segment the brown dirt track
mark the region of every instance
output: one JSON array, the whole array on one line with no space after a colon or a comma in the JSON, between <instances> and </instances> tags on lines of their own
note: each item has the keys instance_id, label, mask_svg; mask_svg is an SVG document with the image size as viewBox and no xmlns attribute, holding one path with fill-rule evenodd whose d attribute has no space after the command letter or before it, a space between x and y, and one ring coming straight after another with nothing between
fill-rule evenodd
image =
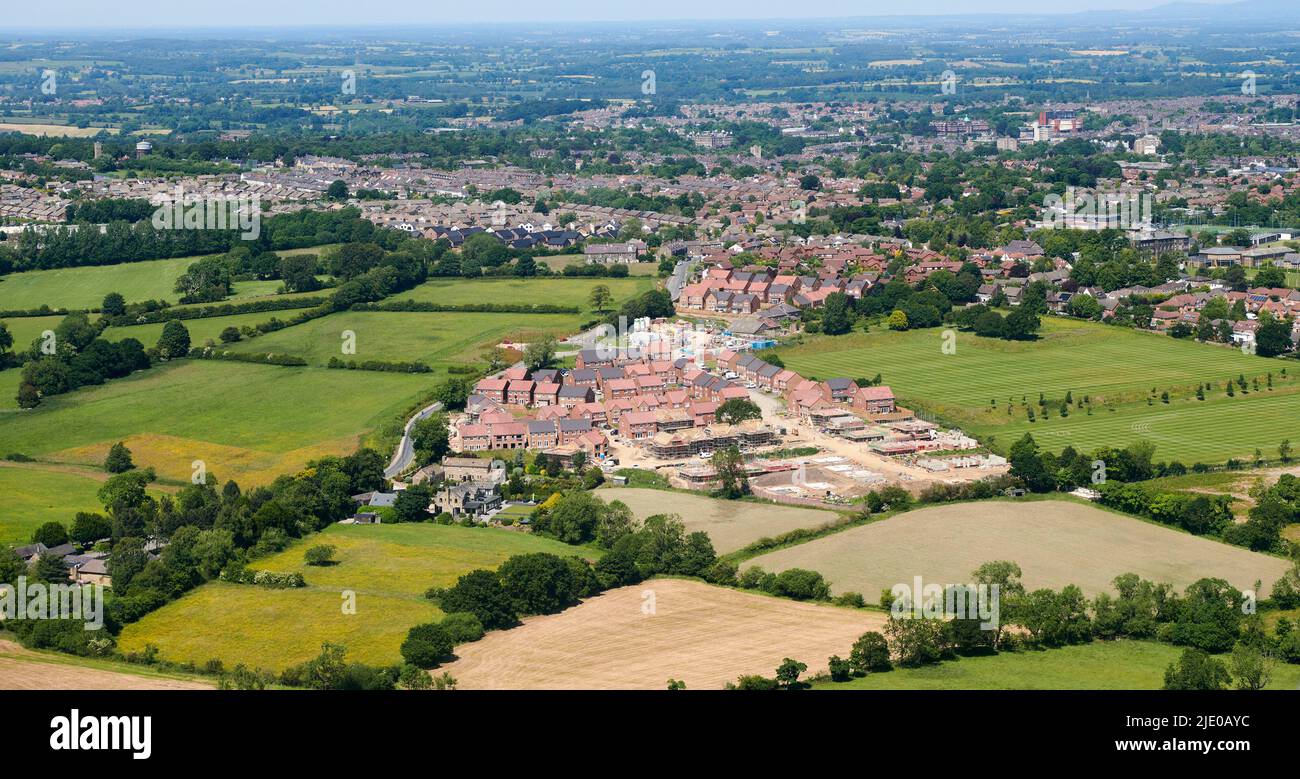
<instances>
[{"instance_id":1,"label":"brown dirt track","mask_svg":"<svg viewBox=\"0 0 1300 779\"><path fill-rule=\"evenodd\" d=\"M481 640L458 648L459 659L434 672L449 671L462 689L665 689L669 678L683 680L689 689L718 689L744 673L771 676L785 656L808 663L807 675L826 670L826 659L834 653L846 658L854 640L864 632L883 628L884 614L790 601L683 580L657 579L639 585L612 590L559 614L530 618L520 627L490 633ZM643 592L655 593L655 615L642 614Z\"/></svg>"},{"instance_id":2,"label":"brown dirt track","mask_svg":"<svg viewBox=\"0 0 1300 779\"><path fill-rule=\"evenodd\" d=\"M211 685L177 679L145 676L45 660L39 653L31 652L10 641L0 641L0 689L7 690L168 690L213 689Z\"/></svg>"}]
</instances>

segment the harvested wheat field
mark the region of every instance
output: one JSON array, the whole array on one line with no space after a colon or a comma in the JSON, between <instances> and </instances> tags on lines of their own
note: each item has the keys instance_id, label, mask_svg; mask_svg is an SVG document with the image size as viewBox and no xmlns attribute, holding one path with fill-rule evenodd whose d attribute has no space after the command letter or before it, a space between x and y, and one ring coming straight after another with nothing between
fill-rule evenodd
<instances>
[{"instance_id":1,"label":"harvested wheat field","mask_svg":"<svg viewBox=\"0 0 1300 779\"><path fill-rule=\"evenodd\" d=\"M626 504L639 520L654 514L674 513L680 516L688 532L703 531L708 534L719 555L735 551L763 537L776 536L795 529L815 528L840 522L840 514L818 509L740 501L728 501L680 492L641 488L620 488L600 491L606 501L618 500Z\"/></svg>"},{"instance_id":2,"label":"harvested wheat field","mask_svg":"<svg viewBox=\"0 0 1300 779\"><path fill-rule=\"evenodd\" d=\"M440 669L452 673L462 689L665 689L670 678L684 681L689 689L716 689L744 674L771 675L786 656L808 663L808 674L825 671L827 658L834 653L846 657L853 642L865 631L882 629L885 615L762 596L686 580L658 579L609 591L560 614L529 618L518 628L491 632L480 641L458 647L458 660ZM653 593L654 614L644 613L649 593Z\"/></svg>"},{"instance_id":3,"label":"harvested wheat field","mask_svg":"<svg viewBox=\"0 0 1300 779\"><path fill-rule=\"evenodd\" d=\"M75 658L50 657L26 650L12 642L0 640L0 689L9 690L167 690L212 689L212 685L181 679L124 672L103 668L75 665Z\"/></svg>"},{"instance_id":4,"label":"harvested wheat field","mask_svg":"<svg viewBox=\"0 0 1300 779\"><path fill-rule=\"evenodd\" d=\"M1118 575L1131 572L1153 581L1170 583L1181 589L1199 578L1220 577L1245 590L1262 580L1264 597L1274 582L1290 567L1286 561L1078 503L1063 501L987 501L924 508L754 558L748 562L771 572L800 567L822 572L835 593L856 590L873 602L882 590L901 583L911 586L914 576L942 585L971 582L971 573L984 562L1007 559L1020 565L1027 588L1058 588L1075 583L1088 595L1112 591L1111 582Z\"/></svg>"}]
</instances>

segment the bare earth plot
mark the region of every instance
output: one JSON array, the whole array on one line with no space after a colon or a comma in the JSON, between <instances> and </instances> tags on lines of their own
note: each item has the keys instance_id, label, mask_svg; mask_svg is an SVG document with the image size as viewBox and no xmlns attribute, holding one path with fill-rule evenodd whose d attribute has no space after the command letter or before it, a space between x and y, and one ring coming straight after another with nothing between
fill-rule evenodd
<instances>
[{"instance_id":1,"label":"bare earth plot","mask_svg":"<svg viewBox=\"0 0 1300 779\"><path fill-rule=\"evenodd\" d=\"M689 689L716 689L744 674L771 675L786 656L808 663L808 674L826 670L826 659L833 654L846 656L852 644L864 631L881 629L885 615L762 596L685 580L660 579L606 592L560 614L531 618L515 629L491 632L482 640L457 648L458 660L442 668L453 675L462 689L665 689L669 678L683 680ZM644 613L645 593L653 593L654 614Z\"/></svg>"},{"instance_id":2,"label":"bare earth plot","mask_svg":"<svg viewBox=\"0 0 1300 779\"><path fill-rule=\"evenodd\" d=\"M719 554L735 551L762 537L775 536L798 528L815 528L839 522L839 515L831 511L791 506L729 501L671 491L639 488L619 488L601 491L601 496L607 501L618 500L628 505L639 520L654 514L674 513L680 516L688 532L703 531L708 534Z\"/></svg>"},{"instance_id":3,"label":"bare earth plot","mask_svg":"<svg viewBox=\"0 0 1300 779\"><path fill-rule=\"evenodd\" d=\"M212 685L158 676L140 675L46 660L37 653L30 652L11 642L0 640L0 689L13 690L156 690L211 689Z\"/></svg>"},{"instance_id":4,"label":"bare earth plot","mask_svg":"<svg viewBox=\"0 0 1300 779\"><path fill-rule=\"evenodd\" d=\"M1202 577L1220 577L1241 588L1253 588L1256 579L1263 582L1262 598L1290 565L1284 560L1194 536L1088 506L1064 501L995 501L924 508L754 558L749 562L773 573L794 567L821 571L836 593L857 590L873 602L882 590L900 583L911 586L915 575L940 585L970 582L971 572L984 562L1007 559L1020 565L1027 588L1058 588L1072 583L1089 595L1112 591L1111 582L1118 574L1131 572L1153 581L1171 583L1180 589Z\"/></svg>"}]
</instances>

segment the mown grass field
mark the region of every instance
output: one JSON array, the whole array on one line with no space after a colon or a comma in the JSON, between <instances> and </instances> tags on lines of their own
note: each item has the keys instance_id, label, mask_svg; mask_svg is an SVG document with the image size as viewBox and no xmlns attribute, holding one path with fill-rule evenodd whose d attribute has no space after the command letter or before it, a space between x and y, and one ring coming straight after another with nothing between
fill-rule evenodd
<instances>
[{"instance_id":1,"label":"mown grass field","mask_svg":"<svg viewBox=\"0 0 1300 779\"><path fill-rule=\"evenodd\" d=\"M1182 655L1182 648L1156 642L1120 640L1044 650L961 658L926 667L898 669L883 673L875 673L843 683L825 682L814 685L815 689L838 690L911 690L1032 689L1055 690L1080 689L1116 690L1148 690L1162 688L1165 669ZM1300 690L1300 666L1278 663L1268 689Z\"/></svg>"},{"instance_id":2,"label":"mown grass field","mask_svg":"<svg viewBox=\"0 0 1300 779\"><path fill-rule=\"evenodd\" d=\"M267 321L274 315L282 319L295 315L297 310L264 312L183 320L183 324L190 334L191 345L200 346L211 340L220 345L220 333L227 327L251 327ZM147 348L155 346L166 323L149 324L107 328L102 336L113 341L118 341L128 338L136 338Z\"/></svg>"},{"instance_id":3,"label":"mown grass field","mask_svg":"<svg viewBox=\"0 0 1300 779\"><path fill-rule=\"evenodd\" d=\"M253 562L254 569L302 572L309 586L288 591L213 581L124 629L119 642L124 651L141 651L147 643L158 646L165 660L202 662L219 657L228 668L237 663L276 670L315 657L324 641L347 645L349 659L381 666L400 662L400 644L411 626L438 618L442 613L422 595L429 587L452 585L460 575L477 568L495 568L514 553L539 552L594 557L595 552L520 532L485 528L467 528L424 523L377 526L334 526L299 541L281 553ZM314 568L303 563L303 550L322 543L336 546L335 565ZM343 592L355 593L356 614L343 613Z\"/></svg>"},{"instance_id":4,"label":"mown grass field","mask_svg":"<svg viewBox=\"0 0 1300 779\"><path fill-rule=\"evenodd\" d=\"M48 521L58 521L70 528L76 512L81 511L103 513L103 507L96 494L102 483L78 474L46 471L0 462L0 493L3 497L3 511L0 515L0 549L13 545L28 544L36 528Z\"/></svg>"},{"instance_id":5,"label":"mown grass field","mask_svg":"<svg viewBox=\"0 0 1300 779\"><path fill-rule=\"evenodd\" d=\"M944 354L942 328L902 332L875 331L831 338L817 338L779 352L786 365L810 377L882 377L904 405L936 414L984 438L993 437L994 448L1004 450L1025 432L1032 432L1043 446L1058 450L1068 445L1084 450L1147 439L1157 444L1157 459L1218 462L1234 457L1252 456L1257 447L1275 455L1279 441L1298 432L1294 421L1300 413L1300 363L1246 355L1239 351L1076 320L1046 317L1037 342L1010 342L958 332L955 354ZM1231 377L1259 378L1262 387L1267 373L1274 373L1274 389L1227 397L1222 386ZM1060 417L1057 407L1068 391L1076 403L1088 396L1093 412L1072 406L1068 417ZM1218 386L1204 401L1195 400L1196 385L1207 381ZM1040 392L1051 402L1045 419L1037 405ZM1025 403L1034 408L1038 421L1029 423ZM1157 396L1168 390L1171 403L1163 405ZM1153 388L1158 399L1148 406L1147 397Z\"/></svg>"},{"instance_id":6,"label":"mown grass field","mask_svg":"<svg viewBox=\"0 0 1300 779\"><path fill-rule=\"evenodd\" d=\"M578 316L565 314L436 313L416 312L366 312L346 311L231 345L233 351L256 353L278 352L302 357L313 365L325 365L333 357L345 360L418 361L436 367L483 362L490 347L505 339L522 343L547 333L558 337L576 330L581 323ZM355 334L355 354L343 354L342 349L346 330ZM261 322L270 317L261 314Z\"/></svg>"},{"instance_id":7,"label":"mown grass field","mask_svg":"<svg viewBox=\"0 0 1300 779\"><path fill-rule=\"evenodd\" d=\"M351 453L367 433L399 416L414 398L429 389L432 379L424 375L265 366L230 362L187 360L159 366L126 378L47 399L35 411L5 412L0 424L0 451L21 453L53 461L100 464L112 443L125 439L138 466L154 466L162 479L188 481L194 459L204 460L210 473L245 485L267 483L280 473L290 473L322 455Z\"/></svg>"},{"instance_id":8,"label":"mown grass field","mask_svg":"<svg viewBox=\"0 0 1300 779\"><path fill-rule=\"evenodd\" d=\"M1112 591L1111 581L1120 574L1135 573L1152 581L1169 583L1180 589L1204 577L1219 577L1242 589L1253 589L1256 581L1262 581L1262 598L1291 565L1287 560L1251 551L1073 501L1037 500L960 503L922 508L756 557L741 566L756 565L773 573L796 567L822 572L835 593L857 591L874 603L882 591L898 584L910 586L917 575L926 582L947 585L971 582L971 573L983 563L996 560L1011 560L1022 568L1024 585L1031 589L1077 585L1089 596Z\"/></svg>"},{"instance_id":9,"label":"mown grass field","mask_svg":"<svg viewBox=\"0 0 1300 779\"><path fill-rule=\"evenodd\" d=\"M52 307L73 308L90 308L99 306L108 292L117 291L129 302L157 299L177 300L174 290L175 281L197 257L184 257L104 266L77 267L30 271L0 277L0 309L33 309L45 304Z\"/></svg>"},{"instance_id":10,"label":"mown grass field","mask_svg":"<svg viewBox=\"0 0 1300 779\"><path fill-rule=\"evenodd\" d=\"M58 308L82 309L99 307L107 293L115 291L123 295L128 303L153 299L177 302L180 296L174 291L175 281L188 267L203 256L184 257L116 264L29 271L0 277L0 310L26 310L39 308L43 304ZM246 299L273 294L280 285L278 281L235 282L233 299ZM281 256L306 253L320 254L326 247L278 251Z\"/></svg>"},{"instance_id":11,"label":"mown grass field","mask_svg":"<svg viewBox=\"0 0 1300 779\"><path fill-rule=\"evenodd\" d=\"M408 292L397 294L391 299L425 301L446 304L498 303L507 304L543 304L577 306L587 315L594 313L589 301L590 292L596 286L603 285L609 288L614 300L607 307L614 310L623 302L653 288L656 282L654 278L637 276L622 279L608 278L537 278L527 279L497 278L467 281L462 279L433 279Z\"/></svg>"}]
</instances>

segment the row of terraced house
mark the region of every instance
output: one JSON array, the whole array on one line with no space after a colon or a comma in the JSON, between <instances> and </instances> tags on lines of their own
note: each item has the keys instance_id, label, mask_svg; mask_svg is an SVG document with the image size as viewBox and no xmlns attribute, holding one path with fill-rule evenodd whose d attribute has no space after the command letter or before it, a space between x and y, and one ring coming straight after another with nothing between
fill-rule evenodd
<instances>
[{"instance_id":1,"label":"row of terraced house","mask_svg":"<svg viewBox=\"0 0 1300 779\"><path fill-rule=\"evenodd\" d=\"M657 360L631 350L614 353L592 349L580 351L573 370L528 370L519 366L478 382L468 403L466 417L456 428L462 450L532 449L569 461L579 449L597 460L609 455L609 432L626 442L654 449L655 438L662 435L690 440L689 450L696 452L738 442L748 448L772 442L777 434L765 424L748 425L743 428L717 423L717 409L729 399L749 397L746 388L700 368L691 359ZM670 444L664 451L676 451L678 444Z\"/></svg>"},{"instance_id":2,"label":"row of terraced house","mask_svg":"<svg viewBox=\"0 0 1300 779\"><path fill-rule=\"evenodd\" d=\"M768 363L749 352L722 351L718 356L717 363L719 369L761 389L783 397L790 412L804 418L814 410L830 407L846 407L872 418L887 417L899 412L893 392L889 386L858 386L857 382L848 378L832 378L820 381L806 378L795 371Z\"/></svg>"}]
</instances>

